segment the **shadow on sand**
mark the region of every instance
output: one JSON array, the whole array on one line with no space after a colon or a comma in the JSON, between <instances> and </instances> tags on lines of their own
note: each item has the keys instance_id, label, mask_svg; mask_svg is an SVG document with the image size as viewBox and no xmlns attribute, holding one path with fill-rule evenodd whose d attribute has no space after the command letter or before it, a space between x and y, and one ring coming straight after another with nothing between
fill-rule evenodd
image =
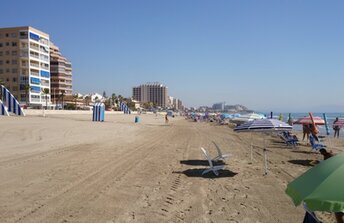
<instances>
[{"instance_id":1,"label":"shadow on sand","mask_svg":"<svg viewBox=\"0 0 344 223\"><path fill-rule=\"evenodd\" d=\"M296 153L309 154L313 154L317 152L308 151L294 150L290 152Z\"/></svg>"},{"instance_id":2,"label":"shadow on sand","mask_svg":"<svg viewBox=\"0 0 344 223\"><path fill-rule=\"evenodd\" d=\"M206 160L181 160L180 163L181 164L195 166L209 166L209 162ZM217 166L218 165L225 165L225 163L221 160L219 161L213 161L213 165Z\"/></svg>"},{"instance_id":3,"label":"shadow on sand","mask_svg":"<svg viewBox=\"0 0 344 223\"><path fill-rule=\"evenodd\" d=\"M189 170L181 171L176 171L172 173L179 174L183 174L187 176L188 177L192 177L209 178L220 178L233 177L238 174L229 170L219 170L219 176L216 176L214 173L210 172L204 175L202 175L202 172L207 169L187 169Z\"/></svg>"},{"instance_id":4,"label":"shadow on sand","mask_svg":"<svg viewBox=\"0 0 344 223\"><path fill-rule=\"evenodd\" d=\"M288 162L296 165L307 166L314 166L314 160L289 160Z\"/></svg>"}]
</instances>

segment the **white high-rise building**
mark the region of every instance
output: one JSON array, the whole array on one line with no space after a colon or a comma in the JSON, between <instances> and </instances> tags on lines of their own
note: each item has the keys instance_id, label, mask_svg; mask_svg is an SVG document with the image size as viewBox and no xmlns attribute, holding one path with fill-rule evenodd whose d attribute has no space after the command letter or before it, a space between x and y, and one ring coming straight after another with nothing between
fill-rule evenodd
<instances>
[{"instance_id":1,"label":"white high-rise building","mask_svg":"<svg viewBox=\"0 0 344 223\"><path fill-rule=\"evenodd\" d=\"M49 93L47 96L48 106L51 102L50 89L50 62L49 35L32 27L26 26L24 27L4 28L0 28L0 78L4 81L5 85L18 100L22 104L28 102L29 105L33 107L38 107L45 106L46 102L45 100L46 96L42 93L43 89L48 89ZM30 92L25 92L25 86L30 85Z\"/></svg>"}]
</instances>

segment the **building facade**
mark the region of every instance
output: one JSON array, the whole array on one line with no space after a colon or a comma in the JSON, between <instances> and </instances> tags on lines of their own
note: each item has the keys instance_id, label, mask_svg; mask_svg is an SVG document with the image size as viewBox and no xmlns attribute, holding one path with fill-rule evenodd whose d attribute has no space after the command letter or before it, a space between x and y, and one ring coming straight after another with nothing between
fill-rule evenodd
<instances>
[{"instance_id":1,"label":"building facade","mask_svg":"<svg viewBox=\"0 0 344 223\"><path fill-rule=\"evenodd\" d=\"M62 55L58 47L51 42L50 43L50 62L51 84L51 99L54 104L56 104L60 103L60 97L62 93L67 96L71 96L72 94L72 65L70 61L69 61L64 57Z\"/></svg>"},{"instance_id":2,"label":"building facade","mask_svg":"<svg viewBox=\"0 0 344 223\"><path fill-rule=\"evenodd\" d=\"M47 101L49 105L51 103L50 88L50 62L49 35L32 27L26 26L27 27L0 28L0 78L6 86L18 100L22 104L28 103L31 107L40 107L46 104L46 95L42 94L43 89L48 89L49 93L47 96ZM25 90L26 86L31 87L27 90Z\"/></svg>"},{"instance_id":3,"label":"building facade","mask_svg":"<svg viewBox=\"0 0 344 223\"><path fill-rule=\"evenodd\" d=\"M132 94L133 99L140 102L140 103L144 103L151 102L160 107L165 108L168 106L168 88L162 84L158 83L146 83L148 84L144 84L137 87L133 87L133 96Z\"/></svg>"}]
</instances>

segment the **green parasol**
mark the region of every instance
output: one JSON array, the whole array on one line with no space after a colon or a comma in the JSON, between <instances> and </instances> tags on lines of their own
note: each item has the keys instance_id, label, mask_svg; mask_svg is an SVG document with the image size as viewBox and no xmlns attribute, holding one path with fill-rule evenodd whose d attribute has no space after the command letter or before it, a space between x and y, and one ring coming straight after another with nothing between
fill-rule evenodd
<instances>
[{"instance_id":1,"label":"green parasol","mask_svg":"<svg viewBox=\"0 0 344 223\"><path fill-rule=\"evenodd\" d=\"M309 170L295 180L288 184L286 192L292 199L295 205L299 205L303 200L307 205L308 209L311 211L344 212L344 152L322 162Z\"/></svg>"}]
</instances>

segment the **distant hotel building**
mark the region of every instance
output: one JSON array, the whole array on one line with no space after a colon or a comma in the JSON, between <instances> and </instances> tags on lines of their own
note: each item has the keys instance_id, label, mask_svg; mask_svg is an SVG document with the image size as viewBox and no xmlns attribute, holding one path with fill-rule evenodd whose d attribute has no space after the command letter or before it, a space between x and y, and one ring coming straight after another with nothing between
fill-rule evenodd
<instances>
[{"instance_id":1,"label":"distant hotel building","mask_svg":"<svg viewBox=\"0 0 344 223\"><path fill-rule=\"evenodd\" d=\"M49 46L49 35L31 27L25 26L27 27L4 28L0 28L0 78L4 81L5 85L14 95L20 103L25 103L27 100L30 105L34 107L39 107L45 104L45 96L42 95L42 89L46 88L50 90L50 59L49 55L50 51ZM28 95L28 98L26 98L26 93L24 89L25 85L29 85L31 89ZM50 103L50 93L48 96L48 103Z\"/></svg>"},{"instance_id":2,"label":"distant hotel building","mask_svg":"<svg viewBox=\"0 0 344 223\"><path fill-rule=\"evenodd\" d=\"M51 86L51 95L52 101L55 105L58 102L59 98L63 91L64 91L65 96L72 95L72 66L70 62L64 57L62 55L60 52L59 48L56 46L51 42L50 43L50 58Z\"/></svg>"},{"instance_id":3,"label":"distant hotel building","mask_svg":"<svg viewBox=\"0 0 344 223\"><path fill-rule=\"evenodd\" d=\"M148 84L144 84L137 87L133 87L133 99L142 103L151 102L156 104L157 106L165 108L168 104L168 88L165 86L159 83L146 83Z\"/></svg>"},{"instance_id":4,"label":"distant hotel building","mask_svg":"<svg viewBox=\"0 0 344 223\"><path fill-rule=\"evenodd\" d=\"M216 111L223 111L225 108L225 102L220 102L222 103L217 103L213 104L212 109Z\"/></svg>"}]
</instances>

